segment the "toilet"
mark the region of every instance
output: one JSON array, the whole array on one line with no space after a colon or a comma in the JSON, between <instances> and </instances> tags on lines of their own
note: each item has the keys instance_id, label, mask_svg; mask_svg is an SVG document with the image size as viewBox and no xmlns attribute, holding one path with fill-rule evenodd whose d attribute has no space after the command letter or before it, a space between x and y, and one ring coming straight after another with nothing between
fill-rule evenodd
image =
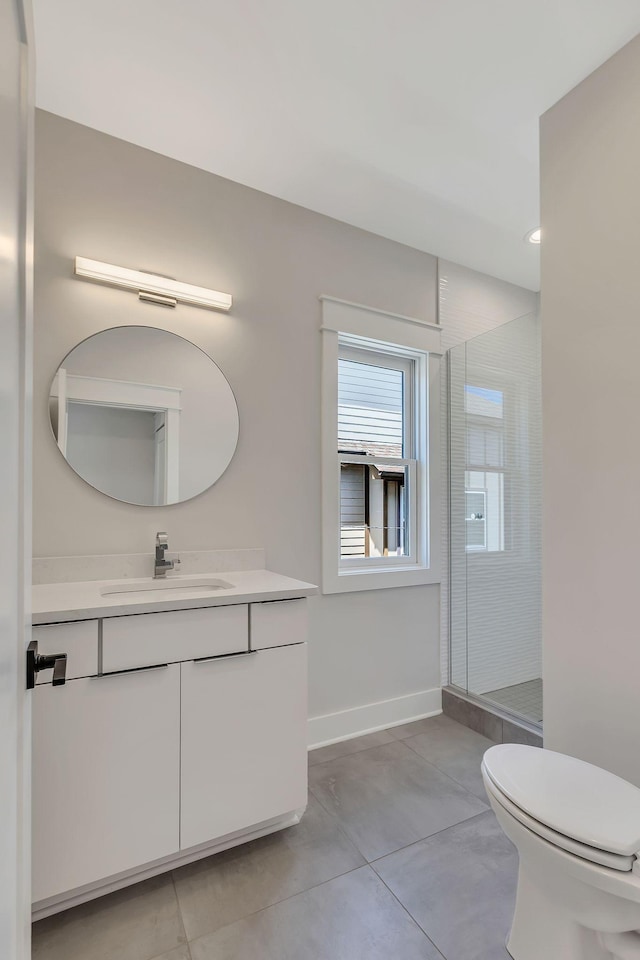
<instances>
[{"instance_id":1,"label":"toilet","mask_svg":"<svg viewBox=\"0 0 640 960\"><path fill-rule=\"evenodd\" d=\"M640 789L609 772L578 759L544 749L516 744L499 744L485 752L481 766L487 796L503 830L515 845L520 856L516 904L507 950L514 960L640 960Z\"/></svg>"}]
</instances>

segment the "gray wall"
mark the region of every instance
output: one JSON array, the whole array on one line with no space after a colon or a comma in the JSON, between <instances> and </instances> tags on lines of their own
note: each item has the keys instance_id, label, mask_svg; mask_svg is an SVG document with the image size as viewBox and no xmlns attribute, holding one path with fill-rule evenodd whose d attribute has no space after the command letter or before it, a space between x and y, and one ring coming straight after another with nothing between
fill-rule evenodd
<instances>
[{"instance_id":1,"label":"gray wall","mask_svg":"<svg viewBox=\"0 0 640 960\"><path fill-rule=\"evenodd\" d=\"M640 40L638 36L543 116L541 126L542 221L542 337L544 505L543 556L543 653L545 696L545 746L574 754L610 769L640 785L640 752L638 748L638 679L640 675L640 642L638 626L638 546L640 542L640 515L637 510L640 463L637 417L640 406L640 272L638 268L640 217Z\"/></svg>"},{"instance_id":2,"label":"gray wall","mask_svg":"<svg viewBox=\"0 0 640 960\"><path fill-rule=\"evenodd\" d=\"M264 546L271 569L318 583L320 576L320 293L434 321L436 309L436 258L42 112L37 117L36 220L36 290L34 555L46 556L150 551L156 530L167 530L174 550ZM78 341L99 330L121 324L153 325L177 332L209 353L225 373L237 397L240 416L240 443L229 469L212 489L186 504L160 508L118 504L90 488L69 469L56 447L48 424L47 399L50 382L61 359ZM439 587L423 586L316 598L313 602L310 653L310 714L315 717L439 686ZM138 302L135 295L73 279L71 266L75 254L162 273L234 294L234 307L229 316L180 305L174 312Z\"/></svg>"}]
</instances>

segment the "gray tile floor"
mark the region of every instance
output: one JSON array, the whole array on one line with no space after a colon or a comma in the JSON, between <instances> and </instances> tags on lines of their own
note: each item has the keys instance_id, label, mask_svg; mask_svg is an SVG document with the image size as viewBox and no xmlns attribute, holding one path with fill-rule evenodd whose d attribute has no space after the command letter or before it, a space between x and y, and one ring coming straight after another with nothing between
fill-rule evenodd
<instances>
[{"instance_id":1,"label":"gray tile floor","mask_svg":"<svg viewBox=\"0 0 640 960\"><path fill-rule=\"evenodd\" d=\"M397 960L509 960L504 944L513 908L517 869L516 851L501 832L486 802L479 770L482 754L493 742L443 715L316 750L310 754L309 808L299 825L126 889L33 925L33 960Z\"/></svg>"},{"instance_id":2,"label":"gray tile floor","mask_svg":"<svg viewBox=\"0 0 640 960\"><path fill-rule=\"evenodd\" d=\"M543 693L542 678L529 681L499 689L482 694L483 698L502 706L530 720L540 723L543 719Z\"/></svg>"}]
</instances>

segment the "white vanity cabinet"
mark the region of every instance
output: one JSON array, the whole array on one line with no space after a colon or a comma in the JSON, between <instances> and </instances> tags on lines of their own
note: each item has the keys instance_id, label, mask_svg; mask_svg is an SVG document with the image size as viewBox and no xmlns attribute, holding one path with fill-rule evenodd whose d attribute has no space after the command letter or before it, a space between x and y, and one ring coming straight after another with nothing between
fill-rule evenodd
<instances>
[{"instance_id":1,"label":"white vanity cabinet","mask_svg":"<svg viewBox=\"0 0 640 960\"><path fill-rule=\"evenodd\" d=\"M102 620L102 668L104 672L122 671L163 663L180 662L188 659L223 656L248 650L248 606L244 604L118 617Z\"/></svg>"},{"instance_id":2,"label":"white vanity cabinet","mask_svg":"<svg viewBox=\"0 0 640 960\"><path fill-rule=\"evenodd\" d=\"M308 622L307 601L303 599L292 599L294 600L255 603L250 605L250 645L252 650L259 650L299 643L299 636L306 636L308 631Z\"/></svg>"},{"instance_id":3,"label":"white vanity cabinet","mask_svg":"<svg viewBox=\"0 0 640 960\"><path fill-rule=\"evenodd\" d=\"M52 687L49 673L33 692L33 915L38 918L148 876L293 823L306 805L307 759L306 599L293 599L107 617L70 624L59 623L33 628L40 647L48 652L70 652L66 684Z\"/></svg>"},{"instance_id":4,"label":"white vanity cabinet","mask_svg":"<svg viewBox=\"0 0 640 960\"><path fill-rule=\"evenodd\" d=\"M32 639L37 641L40 654L51 655L61 652L67 653L66 676L67 680L94 675L98 672L98 642L99 625L97 620L82 621L41 626L34 626L32 630ZM35 680L36 684L50 683L52 679L53 669L38 672Z\"/></svg>"},{"instance_id":5,"label":"white vanity cabinet","mask_svg":"<svg viewBox=\"0 0 640 960\"><path fill-rule=\"evenodd\" d=\"M306 725L306 644L289 646L227 657L182 663L181 848L202 844L215 835L232 833L250 824L271 820L286 811L306 807L306 768L307 748Z\"/></svg>"},{"instance_id":6,"label":"white vanity cabinet","mask_svg":"<svg viewBox=\"0 0 640 960\"><path fill-rule=\"evenodd\" d=\"M45 684L36 688L33 699L33 901L38 902L168 855L178 849L179 781L180 745L179 740L180 666L173 666L121 674L69 680L63 687Z\"/></svg>"}]
</instances>

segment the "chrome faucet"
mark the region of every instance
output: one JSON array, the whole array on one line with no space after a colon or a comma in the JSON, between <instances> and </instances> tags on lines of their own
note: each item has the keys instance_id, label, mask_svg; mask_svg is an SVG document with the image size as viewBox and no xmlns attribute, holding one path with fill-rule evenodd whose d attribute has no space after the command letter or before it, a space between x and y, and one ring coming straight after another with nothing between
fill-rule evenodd
<instances>
[{"instance_id":1,"label":"chrome faucet","mask_svg":"<svg viewBox=\"0 0 640 960\"><path fill-rule=\"evenodd\" d=\"M165 559L165 554L168 548L168 536L166 532L157 532L156 536L155 555L155 561L154 578L162 578L166 577L166 571L174 569L175 564L179 564L180 560L177 558L170 560Z\"/></svg>"}]
</instances>

